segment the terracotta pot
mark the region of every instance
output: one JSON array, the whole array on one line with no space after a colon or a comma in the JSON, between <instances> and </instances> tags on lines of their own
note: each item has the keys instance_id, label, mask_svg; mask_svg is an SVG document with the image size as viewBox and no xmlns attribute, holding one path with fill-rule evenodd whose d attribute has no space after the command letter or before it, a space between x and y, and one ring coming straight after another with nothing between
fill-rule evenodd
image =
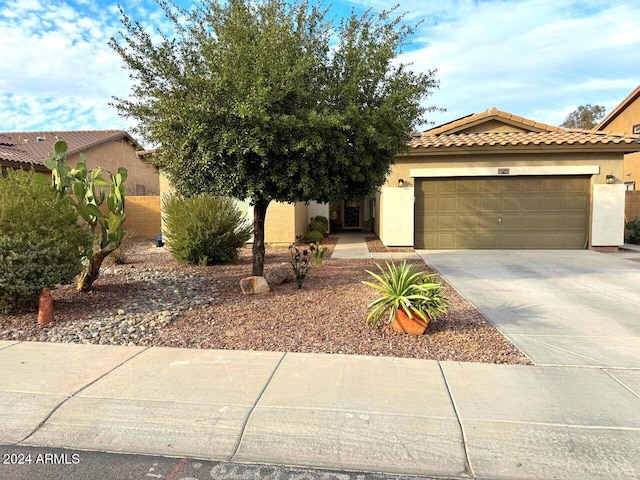
<instances>
[{"instance_id":1,"label":"terracotta pot","mask_svg":"<svg viewBox=\"0 0 640 480\"><path fill-rule=\"evenodd\" d=\"M406 333L412 335L422 335L430 323L430 319L427 314L427 321L422 320L421 318L414 314L413 318L409 318L404 311L398 309L392 323L393 330L400 333Z\"/></svg>"},{"instance_id":2,"label":"terracotta pot","mask_svg":"<svg viewBox=\"0 0 640 480\"><path fill-rule=\"evenodd\" d=\"M54 319L54 315L53 298L48 288L44 288L41 292L39 299L39 306L37 320L38 324L45 325L51 323Z\"/></svg>"}]
</instances>

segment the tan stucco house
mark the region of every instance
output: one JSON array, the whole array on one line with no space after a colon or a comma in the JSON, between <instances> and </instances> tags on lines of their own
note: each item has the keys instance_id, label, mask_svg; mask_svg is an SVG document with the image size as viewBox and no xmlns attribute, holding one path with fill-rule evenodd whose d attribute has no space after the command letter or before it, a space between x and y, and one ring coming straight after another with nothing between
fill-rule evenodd
<instances>
[{"instance_id":1,"label":"tan stucco house","mask_svg":"<svg viewBox=\"0 0 640 480\"><path fill-rule=\"evenodd\" d=\"M614 133L640 137L640 86L638 86L599 123L595 128L597 131ZM640 153L625 154L624 165L623 182L625 183L627 190L640 190Z\"/></svg>"},{"instance_id":2,"label":"tan stucco house","mask_svg":"<svg viewBox=\"0 0 640 480\"><path fill-rule=\"evenodd\" d=\"M399 156L377 198L375 229L384 244L413 246L422 249L500 248L586 248L594 246L618 246L623 244L624 205L623 154L640 151L640 140L626 136L578 130L567 130L520 117L493 108L423 132L410 140L410 153Z\"/></svg>"},{"instance_id":3,"label":"tan stucco house","mask_svg":"<svg viewBox=\"0 0 640 480\"><path fill-rule=\"evenodd\" d=\"M398 156L385 183L373 199L327 204L271 204L267 213L265 239L266 243L288 243L304 233L311 217L321 215L330 217L333 230L373 230L386 246L410 246L420 249L486 249L490 248L577 249L623 245L625 193L624 155L640 151L640 139L625 135L579 130L568 130L527 119L493 108L478 114L470 115L413 136L409 143L409 152ZM170 190L167 181L161 177L161 194ZM247 202L240 202L250 219L252 212Z\"/></svg>"},{"instance_id":4,"label":"tan stucco house","mask_svg":"<svg viewBox=\"0 0 640 480\"><path fill-rule=\"evenodd\" d=\"M126 182L127 194L131 196L142 196L159 195L159 176L156 168L146 163L141 154L142 148L127 132L120 130L96 130L92 131L17 132L0 132L0 168L32 168L40 173L50 174L43 164L52 151L54 143L58 140L64 140L68 145L67 163L74 166L80 159L80 154L84 153L87 158L87 167L92 168L99 166L106 170L114 172L121 166L128 170L128 178Z\"/></svg>"}]
</instances>

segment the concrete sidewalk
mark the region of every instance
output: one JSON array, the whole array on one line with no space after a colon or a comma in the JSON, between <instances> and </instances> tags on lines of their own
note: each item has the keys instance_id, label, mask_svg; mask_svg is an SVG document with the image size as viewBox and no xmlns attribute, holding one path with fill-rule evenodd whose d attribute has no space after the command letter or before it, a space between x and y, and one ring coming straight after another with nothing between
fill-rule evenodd
<instances>
[{"instance_id":1,"label":"concrete sidewalk","mask_svg":"<svg viewBox=\"0 0 640 480\"><path fill-rule=\"evenodd\" d=\"M360 356L79 345L69 344L0 342L0 443L190 457L215 460L459 478L565 479L634 478L640 477L640 371L589 368L510 366Z\"/></svg>"}]
</instances>

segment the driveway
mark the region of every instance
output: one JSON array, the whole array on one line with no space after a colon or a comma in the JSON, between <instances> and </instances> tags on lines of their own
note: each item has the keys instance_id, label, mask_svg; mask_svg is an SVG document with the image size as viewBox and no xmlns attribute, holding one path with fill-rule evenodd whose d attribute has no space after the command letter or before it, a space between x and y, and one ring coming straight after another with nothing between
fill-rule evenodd
<instances>
[{"instance_id":1,"label":"driveway","mask_svg":"<svg viewBox=\"0 0 640 480\"><path fill-rule=\"evenodd\" d=\"M514 343L537 364L606 367L640 368L640 263L618 254L605 254L584 250L553 251L537 250L463 250L459 251L418 251L425 262L435 269L455 288L472 303Z\"/></svg>"}]
</instances>

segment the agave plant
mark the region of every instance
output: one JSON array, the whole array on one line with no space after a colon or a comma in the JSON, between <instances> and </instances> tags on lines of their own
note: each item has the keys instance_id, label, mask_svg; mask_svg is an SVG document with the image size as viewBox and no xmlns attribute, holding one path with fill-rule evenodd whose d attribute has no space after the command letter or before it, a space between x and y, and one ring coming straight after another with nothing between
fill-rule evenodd
<instances>
[{"instance_id":1,"label":"agave plant","mask_svg":"<svg viewBox=\"0 0 640 480\"><path fill-rule=\"evenodd\" d=\"M386 263L386 270L379 265L380 275L366 270L377 282L361 282L381 293L380 296L368 305L369 311L366 321L377 325L388 311L388 320L390 324L399 308L411 319L416 314L421 320L426 320L428 315L433 319L447 312L450 302L442 293L442 284L435 281L433 276L417 270L404 260L399 266L393 263Z\"/></svg>"}]
</instances>

